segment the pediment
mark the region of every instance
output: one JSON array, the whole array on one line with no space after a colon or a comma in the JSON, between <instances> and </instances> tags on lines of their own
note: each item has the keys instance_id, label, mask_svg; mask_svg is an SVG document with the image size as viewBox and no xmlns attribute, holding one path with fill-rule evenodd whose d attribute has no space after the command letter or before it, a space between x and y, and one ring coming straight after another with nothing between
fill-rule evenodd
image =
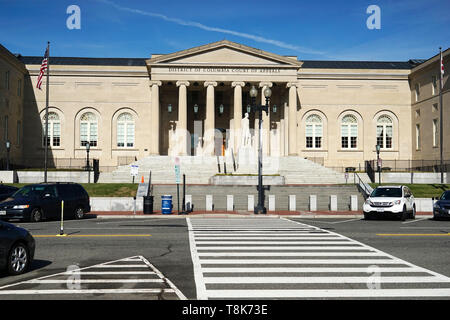
<instances>
[{"instance_id":1,"label":"pediment","mask_svg":"<svg viewBox=\"0 0 450 320\"><path fill-rule=\"evenodd\" d=\"M150 66L165 65L225 65L236 66L240 65L247 66L251 65L258 66L269 66L300 67L301 63L296 59L285 57L224 40L222 41L203 46L181 51L166 55L159 55L148 60L147 63Z\"/></svg>"}]
</instances>

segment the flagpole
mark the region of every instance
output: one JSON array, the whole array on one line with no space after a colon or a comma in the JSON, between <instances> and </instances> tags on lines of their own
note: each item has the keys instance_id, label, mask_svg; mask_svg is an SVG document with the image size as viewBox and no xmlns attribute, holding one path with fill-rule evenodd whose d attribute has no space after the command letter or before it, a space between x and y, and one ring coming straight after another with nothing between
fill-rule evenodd
<instances>
[{"instance_id":1,"label":"flagpole","mask_svg":"<svg viewBox=\"0 0 450 320\"><path fill-rule=\"evenodd\" d=\"M441 183L442 185L444 182L444 177L443 156L443 145L444 147L443 140L443 102L442 98L443 84L442 77L443 79L442 68L443 64L442 53L442 49L441 47L439 48L440 52L440 59L439 63L440 73L440 78L439 76L440 82L439 98L440 104L440 153Z\"/></svg>"},{"instance_id":2,"label":"flagpole","mask_svg":"<svg viewBox=\"0 0 450 320\"><path fill-rule=\"evenodd\" d=\"M47 63L46 87L46 97L45 124L45 139L44 146L45 144L44 169L44 181L46 184L47 180L48 160L48 117L49 97L49 65L50 65L49 61L50 53L49 49L50 45L50 43L48 40L48 44L47 48L48 52Z\"/></svg>"}]
</instances>

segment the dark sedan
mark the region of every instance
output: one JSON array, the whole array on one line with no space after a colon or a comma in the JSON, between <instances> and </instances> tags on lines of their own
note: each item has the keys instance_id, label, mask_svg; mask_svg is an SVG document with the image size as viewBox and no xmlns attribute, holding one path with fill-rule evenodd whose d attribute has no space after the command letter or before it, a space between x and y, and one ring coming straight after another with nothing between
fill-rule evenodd
<instances>
[{"instance_id":1,"label":"dark sedan","mask_svg":"<svg viewBox=\"0 0 450 320\"><path fill-rule=\"evenodd\" d=\"M435 200L438 200L434 203L433 208L433 218L436 220L440 218L450 218L450 190L446 190L440 197Z\"/></svg>"},{"instance_id":2,"label":"dark sedan","mask_svg":"<svg viewBox=\"0 0 450 320\"><path fill-rule=\"evenodd\" d=\"M31 234L26 230L0 220L0 269L5 270L12 275L18 275L23 273L28 270L32 263L35 251L35 241Z\"/></svg>"},{"instance_id":3,"label":"dark sedan","mask_svg":"<svg viewBox=\"0 0 450 320\"><path fill-rule=\"evenodd\" d=\"M11 186L4 185L0 185L0 201L7 199L9 197L16 192L19 188Z\"/></svg>"}]
</instances>

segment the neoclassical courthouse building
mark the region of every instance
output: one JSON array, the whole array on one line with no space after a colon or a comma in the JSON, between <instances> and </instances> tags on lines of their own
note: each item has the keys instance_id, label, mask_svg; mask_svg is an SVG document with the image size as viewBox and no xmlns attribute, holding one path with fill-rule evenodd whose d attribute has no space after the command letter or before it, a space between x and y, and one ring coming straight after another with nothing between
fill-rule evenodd
<instances>
[{"instance_id":1,"label":"neoclassical courthouse building","mask_svg":"<svg viewBox=\"0 0 450 320\"><path fill-rule=\"evenodd\" d=\"M86 159L86 142L90 143L90 156L100 160L100 166L116 166L124 159L140 159L152 155L210 155L239 151L241 122L248 112L253 139L257 133L255 115L249 108L250 101L249 92L252 86L258 89L257 103L265 103L264 88L271 87L270 113L263 116L264 154L272 156L297 156L319 159L327 167L363 166L365 160L376 159L376 144L381 145L381 157L386 160L439 159L439 76L439 54L427 60L413 60L398 62L342 61L305 61L293 56L282 56L225 40L169 54L154 54L147 58L94 58L50 57L49 142L51 159ZM0 158L6 158L5 141L11 141L10 160L17 165L42 166L44 153L42 128L45 122L46 82L45 77L41 89L36 89L36 82L43 56L23 56L12 53L0 45ZM443 95L444 115L444 159L450 159L450 85L448 80L450 49L443 51L445 71ZM216 139L209 138L208 132L215 132Z\"/></svg>"}]
</instances>

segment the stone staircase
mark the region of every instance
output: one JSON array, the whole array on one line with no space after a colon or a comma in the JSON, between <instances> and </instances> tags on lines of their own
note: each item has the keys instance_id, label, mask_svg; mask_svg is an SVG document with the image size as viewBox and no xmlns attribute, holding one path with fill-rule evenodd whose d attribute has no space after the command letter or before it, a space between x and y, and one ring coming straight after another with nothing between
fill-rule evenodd
<instances>
[{"instance_id":1,"label":"stone staircase","mask_svg":"<svg viewBox=\"0 0 450 320\"><path fill-rule=\"evenodd\" d=\"M344 174L333 171L318 164L300 157L275 157L265 156L263 159L263 174L285 176L285 184L339 184L346 183ZM195 156L180 156L180 164L181 174L186 174L186 179L188 184L209 184L211 177L219 173L219 162L220 166L220 173L224 173L224 162L226 165L226 172L238 174L257 174L257 162L247 163L235 163L236 171L231 157ZM135 182L140 182L143 175L145 182L148 182L149 172L152 171L152 184L175 184L175 158L168 156L150 156L132 163L139 166L138 175ZM107 173L101 173L98 182L101 183L129 183L133 180L130 174L130 165L119 166L115 171ZM348 182L353 182L350 178Z\"/></svg>"}]
</instances>

